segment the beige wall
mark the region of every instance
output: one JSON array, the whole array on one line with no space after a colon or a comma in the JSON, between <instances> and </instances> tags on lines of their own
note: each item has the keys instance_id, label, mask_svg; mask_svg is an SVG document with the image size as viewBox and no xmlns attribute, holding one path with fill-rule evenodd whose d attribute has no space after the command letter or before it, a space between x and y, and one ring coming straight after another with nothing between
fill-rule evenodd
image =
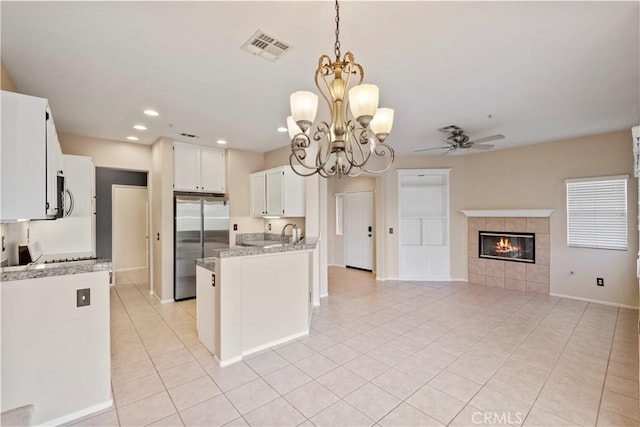
<instances>
[{"instance_id":1,"label":"beige wall","mask_svg":"<svg viewBox=\"0 0 640 427\"><path fill-rule=\"evenodd\" d=\"M113 267L114 271L137 269L147 267L147 198L148 192L146 187L141 187L114 185L113 190Z\"/></svg>"},{"instance_id":2,"label":"beige wall","mask_svg":"<svg viewBox=\"0 0 640 427\"><path fill-rule=\"evenodd\" d=\"M9 73L4 64L0 60L0 68L1 72L0 77L0 84L1 90L9 91L14 92L18 92L13 80Z\"/></svg>"},{"instance_id":3,"label":"beige wall","mask_svg":"<svg viewBox=\"0 0 640 427\"><path fill-rule=\"evenodd\" d=\"M69 154L87 156L91 157L96 167L105 167L130 170L145 171L151 170L151 146L112 140L62 133L58 133L63 154Z\"/></svg>"},{"instance_id":4,"label":"beige wall","mask_svg":"<svg viewBox=\"0 0 640 427\"><path fill-rule=\"evenodd\" d=\"M152 160L151 179L152 186L151 191L151 224L152 254L152 292L162 301L171 301L173 297L173 181L174 177L173 152L173 141L168 138L159 138L151 147Z\"/></svg>"},{"instance_id":5,"label":"beige wall","mask_svg":"<svg viewBox=\"0 0 640 427\"><path fill-rule=\"evenodd\" d=\"M233 149L226 150L226 175L227 173L226 184L227 192L230 202L230 244L235 245L235 235L238 233L247 233L262 232L264 227L264 222L262 218L250 217L250 187L249 174L264 169L264 154L260 153ZM234 232L233 227L234 223L238 226L238 230Z\"/></svg>"},{"instance_id":6,"label":"beige wall","mask_svg":"<svg viewBox=\"0 0 640 427\"><path fill-rule=\"evenodd\" d=\"M344 249L344 236L336 234L336 211L335 194L362 191L374 191L374 219L375 217L375 200L377 196L375 192L376 182L376 178L368 177L346 178L348 177L338 179L334 177L328 179L327 202L326 206L327 212L328 256L328 261L329 265L345 266ZM374 271L376 271L376 249L374 240ZM376 228L374 223L374 230Z\"/></svg>"},{"instance_id":7,"label":"beige wall","mask_svg":"<svg viewBox=\"0 0 640 427\"><path fill-rule=\"evenodd\" d=\"M638 281L635 275L635 262L638 249L637 214L638 199L637 181L633 176L632 136L629 130L608 134L479 154L468 157L465 186L465 209L509 209L550 208L555 210L550 219L551 268L550 285L551 293L566 295L634 306L638 304ZM627 251L600 250L567 247L566 236L566 206L565 179L628 174L630 178L628 189L628 226L629 246ZM605 287L596 287L596 277L604 277Z\"/></svg>"},{"instance_id":8,"label":"beige wall","mask_svg":"<svg viewBox=\"0 0 640 427\"><path fill-rule=\"evenodd\" d=\"M451 280L467 280L467 236L466 219L460 211L464 208L465 180L465 156L443 156L437 155L435 156L423 156L397 157L393 167L382 176L382 186L383 224L378 229L382 228L382 233L378 232L379 246L383 251L378 268L377 277L387 279L398 279L398 187L397 170L402 169L435 169L450 168L450 215L451 225L450 240ZM388 229L393 227L393 234L389 234Z\"/></svg>"},{"instance_id":9,"label":"beige wall","mask_svg":"<svg viewBox=\"0 0 640 427\"><path fill-rule=\"evenodd\" d=\"M291 149L289 144L284 146L264 153L264 170L269 169L285 165L289 165L289 156L291 153Z\"/></svg>"}]
</instances>

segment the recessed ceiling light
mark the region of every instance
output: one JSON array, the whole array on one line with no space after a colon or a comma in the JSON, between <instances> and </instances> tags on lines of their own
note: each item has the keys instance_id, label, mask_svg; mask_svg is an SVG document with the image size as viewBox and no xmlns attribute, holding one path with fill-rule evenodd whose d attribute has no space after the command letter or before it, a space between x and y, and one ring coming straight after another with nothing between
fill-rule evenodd
<instances>
[{"instance_id":1,"label":"recessed ceiling light","mask_svg":"<svg viewBox=\"0 0 640 427\"><path fill-rule=\"evenodd\" d=\"M145 114L149 116L159 116L159 113L157 111L150 109L146 109L145 111L144 109L144 114Z\"/></svg>"},{"instance_id":2,"label":"recessed ceiling light","mask_svg":"<svg viewBox=\"0 0 640 427\"><path fill-rule=\"evenodd\" d=\"M138 141L139 139L138 137L134 136L127 136L126 139L133 141Z\"/></svg>"},{"instance_id":3,"label":"recessed ceiling light","mask_svg":"<svg viewBox=\"0 0 640 427\"><path fill-rule=\"evenodd\" d=\"M286 128L287 127L281 126L277 128L277 131L283 133L288 132L288 129Z\"/></svg>"},{"instance_id":4,"label":"recessed ceiling light","mask_svg":"<svg viewBox=\"0 0 640 427\"><path fill-rule=\"evenodd\" d=\"M220 139L216 141L216 143L222 145L227 144L227 141Z\"/></svg>"},{"instance_id":5,"label":"recessed ceiling light","mask_svg":"<svg viewBox=\"0 0 640 427\"><path fill-rule=\"evenodd\" d=\"M139 124L135 125L132 127L137 130L143 131L147 130L147 127L143 125Z\"/></svg>"}]
</instances>

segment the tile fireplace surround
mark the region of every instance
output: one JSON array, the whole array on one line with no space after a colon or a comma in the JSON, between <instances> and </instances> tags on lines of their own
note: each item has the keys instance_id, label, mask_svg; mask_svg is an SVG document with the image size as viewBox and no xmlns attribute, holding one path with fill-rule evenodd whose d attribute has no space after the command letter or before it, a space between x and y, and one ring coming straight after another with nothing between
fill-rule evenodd
<instances>
[{"instance_id":1,"label":"tile fireplace surround","mask_svg":"<svg viewBox=\"0 0 640 427\"><path fill-rule=\"evenodd\" d=\"M550 218L535 216L483 216L474 216L474 212L464 212L468 217L468 274L470 283L545 294L549 294L550 272ZM484 259L478 258L479 231L513 232L530 232L535 233L535 264L520 263L511 261Z\"/></svg>"}]
</instances>

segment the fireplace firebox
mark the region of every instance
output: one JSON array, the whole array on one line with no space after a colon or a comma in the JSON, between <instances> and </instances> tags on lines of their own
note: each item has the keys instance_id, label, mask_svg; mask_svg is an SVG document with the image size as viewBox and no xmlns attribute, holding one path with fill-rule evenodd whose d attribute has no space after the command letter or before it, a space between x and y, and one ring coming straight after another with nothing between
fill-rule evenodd
<instances>
[{"instance_id":1,"label":"fireplace firebox","mask_svg":"<svg viewBox=\"0 0 640 427\"><path fill-rule=\"evenodd\" d=\"M518 262L535 263L535 233L498 232L484 231L479 231L479 257L493 259Z\"/></svg>"}]
</instances>

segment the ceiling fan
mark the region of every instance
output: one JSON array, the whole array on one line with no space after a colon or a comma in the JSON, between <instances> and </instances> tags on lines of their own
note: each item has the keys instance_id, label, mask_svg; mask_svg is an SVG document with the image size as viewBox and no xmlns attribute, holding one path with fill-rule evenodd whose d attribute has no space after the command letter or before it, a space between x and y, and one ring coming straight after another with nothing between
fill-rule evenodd
<instances>
[{"instance_id":1,"label":"ceiling fan","mask_svg":"<svg viewBox=\"0 0 640 427\"><path fill-rule=\"evenodd\" d=\"M447 146L414 150L414 152L419 152L435 150L447 150L445 154L459 150L474 149L483 150L487 150L495 146L485 143L500 140L505 138L505 136L501 134L493 135L485 137L472 139L467 135L465 134L462 128L455 125L451 125L438 129L441 132L450 134L447 138L443 138L442 141L448 144Z\"/></svg>"}]
</instances>

